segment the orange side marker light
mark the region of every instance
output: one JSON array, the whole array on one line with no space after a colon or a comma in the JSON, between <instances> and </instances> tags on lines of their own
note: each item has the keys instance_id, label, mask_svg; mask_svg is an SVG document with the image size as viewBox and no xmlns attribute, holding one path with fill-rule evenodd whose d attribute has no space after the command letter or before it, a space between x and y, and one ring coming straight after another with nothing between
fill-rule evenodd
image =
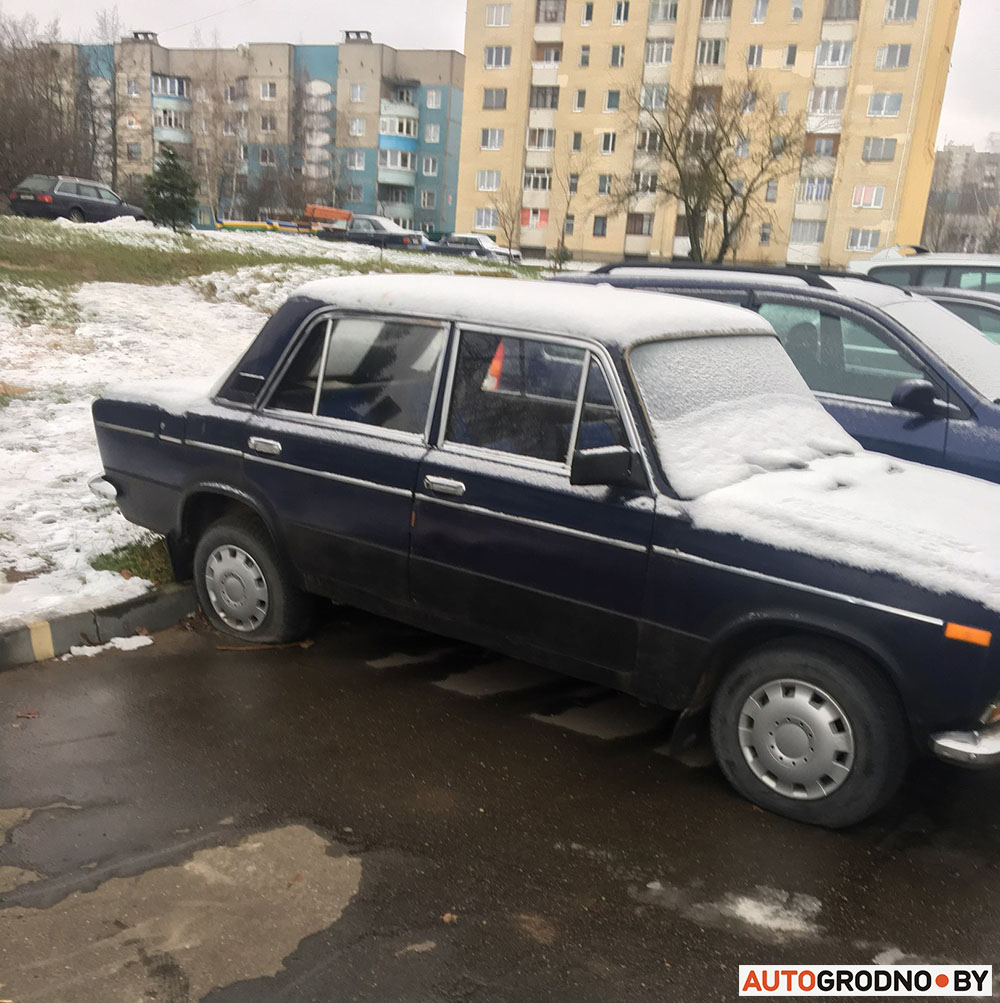
<instances>
[{"instance_id":1,"label":"orange side marker light","mask_svg":"<svg viewBox=\"0 0 1000 1003\"><path fill-rule=\"evenodd\" d=\"M946 638L972 644L983 647L989 647L992 639L992 632L950 622L945 624L945 634Z\"/></svg>"}]
</instances>

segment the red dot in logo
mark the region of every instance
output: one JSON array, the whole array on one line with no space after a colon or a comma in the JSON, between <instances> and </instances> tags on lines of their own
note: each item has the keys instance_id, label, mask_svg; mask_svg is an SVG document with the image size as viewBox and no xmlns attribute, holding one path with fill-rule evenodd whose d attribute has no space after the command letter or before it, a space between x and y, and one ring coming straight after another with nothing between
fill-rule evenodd
<instances>
[{"instance_id":1,"label":"red dot in logo","mask_svg":"<svg viewBox=\"0 0 1000 1003\"><path fill-rule=\"evenodd\" d=\"M949 984L949 978L946 974L941 974L937 975L935 981L938 987L943 988L947 987Z\"/></svg>"}]
</instances>

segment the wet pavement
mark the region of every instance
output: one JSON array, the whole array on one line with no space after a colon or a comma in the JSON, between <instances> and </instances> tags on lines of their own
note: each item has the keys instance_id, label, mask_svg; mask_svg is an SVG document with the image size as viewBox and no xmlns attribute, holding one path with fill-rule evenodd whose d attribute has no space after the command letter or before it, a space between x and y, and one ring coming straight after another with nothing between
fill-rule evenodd
<instances>
[{"instance_id":1,"label":"wet pavement","mask_svg":"<svg viewBox=\"0 0 1000 1003\"><path fill-rule=\"evenodd\" d=\"M879 817L849 832L831 833L769 816L732 793L715 768L692 769L662 755L670 724L664 714L601 689L350 610L335 609L311 646L259 651L218 650L229 643L196 623L156 635L153 646L0 672L0 998L18 1003L245 1001L567 1001L734 1000L739 963L863 963L903 961L1000 964L1000 772L975 774L928 762L913 770L902 794Z\"/></svg>"}]
</instances>

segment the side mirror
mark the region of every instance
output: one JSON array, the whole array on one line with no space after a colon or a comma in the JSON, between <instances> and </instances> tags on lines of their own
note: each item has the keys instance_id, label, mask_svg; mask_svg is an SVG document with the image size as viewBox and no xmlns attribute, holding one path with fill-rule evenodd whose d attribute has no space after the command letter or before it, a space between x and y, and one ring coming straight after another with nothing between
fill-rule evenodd
<instances>
[{"instance_id":1,"label":"side mirror","mask_svg":"<svg viewBox=\"0 0 1000 1003\"><path fill-rule=\"evenodd\" d=\"M631 450L623 446L611 446L581 450L574 452L571 467L570 484L580 486L593 485L616 486L626 486L633 483L633 466L637 458Z\"/></svg>"},{"instance_id":2,"label":"side mirror","mask_svg":"<svg viewBox=\"0 0 1000 1003\"><path fill-rule=\"evenodd\" d=\"M950 410L946 402L940 400L937 396L937 391L933 384L923 379L909 379L901 382L894 391L891 400L892 406L897 409L914 412L926 417L933 417L945 414Z\"/></svg>"}]
</instances>

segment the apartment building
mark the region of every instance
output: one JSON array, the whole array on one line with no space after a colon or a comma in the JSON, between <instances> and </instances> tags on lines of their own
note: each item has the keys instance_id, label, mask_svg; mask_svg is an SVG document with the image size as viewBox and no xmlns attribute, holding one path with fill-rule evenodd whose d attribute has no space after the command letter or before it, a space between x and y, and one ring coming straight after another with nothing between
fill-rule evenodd
<instances>
[{"instance_id":1,"label":"apartment building","mask_svg":"<svg viewBox=\"0 0 1000 1003\"><path fill-rule=\"evenodd\" d=\"M921 243L935 251L966 253L1000 253L1000 145L987 140L987 152L977 152L973 146L949 144L937 153Z\"/></svg>"},{"instance_id":2,"label":"apartment building","mask_svg":"<svg viewBox=\"0 0 1000 1003\"><path fill-rule=\"evenodd\" d=\"M561 239L575 257L599 260L685 257L690 249L683 214L657 190L657 165L637 107L662 107L669 89L686 94L694 88L716 93L752 78L771 94L780 113L800 117L806 131L802 160L766 190L766 211L742 228L735 256L746 261L835 266L895 243L919 240L934 163L934 146L960 0L511 0L501 3L469 0L467 13L465 99L457 227L496 233L509 203L520 201L520 245L525 255L553 254ZM637 178L639 196L623 210L611 191L614 178Z\"/></svg>"},{"instance_id":3,"label":"apartment building","mask_svg":"<svg viewBox=\"0 0 1000 1003\"><path fill-rule=\"evenodd\" d=\"M311 200L391 217L403 225L438 231L454 229L458 172L464 60L460 53L443 50L398 50L374 42L368 31L347 31L341 45L249 44L230 49L170 49L160 45L154 33L137 32L112 47L82 46L80 58L88 63L92 87L117 125L116 136L107 140L116 151L119 186L127 191L150 172L162 142L171 144L191 164L202 188L197 222L211 224L213 213L254 218ZM101 159L107 165L113 158L110 152Z\"/></svg>"}]
</instances>

